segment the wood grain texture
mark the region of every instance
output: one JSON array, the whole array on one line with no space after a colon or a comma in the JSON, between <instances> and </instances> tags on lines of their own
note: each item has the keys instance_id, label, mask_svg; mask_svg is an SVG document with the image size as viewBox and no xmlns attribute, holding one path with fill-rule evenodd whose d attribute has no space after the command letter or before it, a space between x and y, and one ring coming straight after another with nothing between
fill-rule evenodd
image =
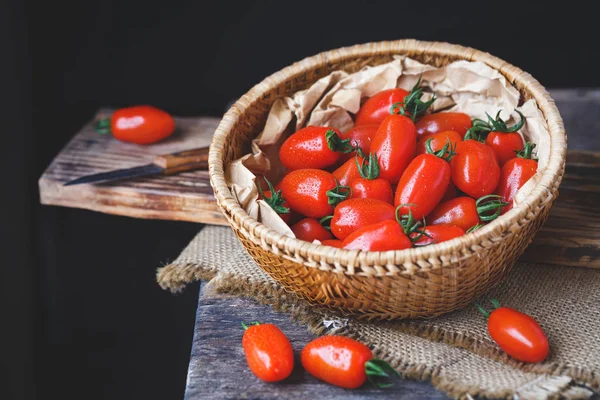
<instances>
[{"instance_id":1,"label":"wood grain texture","mask_svg":"<svg viewBox=\"0 0 600 400\"><path fill-rule=\"evenodd\" d=\"M201 288L185 396L186 399L309 399L329 400L352 399L360 400L393 398L402 400L423 399L449 399L445 394L432 387L429 383L409 380L399 380L393 388L379 389L367 384L361 388L353 391L335 387L321 382L304 371L301 367L300 360L296 357L294 370L291 377L280 383L266 383L259 380L248 370L241 344L243 330L239 322L261 319L277 324L289 337L296 354L315 336L308 332L306 328L291 321L287 314L274 312L269 306L262 306L250 300L216 293L211 289L211 285L203 283Z\"/></svg>"},{"instance_id":2,"label":"wood grain texture","mask_svg":"<svg viewBox=\"0 0 600 400\"><path fill-rule=\"evenodd\" d=\"M161 175L101 184L64 187L64 183L80 176L122 168L127 168L150 163L158 156L208 146L220 118L213 117L181 118L175 117L177 129L173 136L162 142L148 146L119 142L110 135L101 135L93 131L92 121L82 128L53 161L39 180L40 198L42 204L81 208L108 213L140 218L193 221L214 224L227 224L215 203L207 171L192 171L169 176ZM100 110L97 115L110 115L110 110Z\"/></svg>"}]
</instances>

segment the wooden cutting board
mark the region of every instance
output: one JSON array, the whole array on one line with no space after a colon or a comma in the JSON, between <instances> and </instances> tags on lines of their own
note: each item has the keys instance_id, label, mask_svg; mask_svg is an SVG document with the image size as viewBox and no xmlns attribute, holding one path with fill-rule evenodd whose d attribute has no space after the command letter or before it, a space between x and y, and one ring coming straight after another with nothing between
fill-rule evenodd
<instances>
[{"instance_id":1,"label":"wooden cutting board","mask_svg":"<svg viewBox=\"0 0 600 400\"><path fill-rule=\"evenodd\" d=\"M189 221L210 224L228 225L215 203L207 171L188 172L170 176L156 176L96 185L62 186L65 182L83 175L150 163L155 156L209 145L210 139L220 119L212 117L176 118L178 132L164 142L149 146L142 146L120 142L108 135L100 135L94 132L91 121L78 132L53 161L39 180L40 194L42 204L81 208L138 218L146 218ZM599 152L574 150L568 153L566 173L561 186L561 194L551 212L550 218L523 256L522 260L567 265L600 268L600 142L594 135L594 130L583 129L579 132L569 132L569 147L582 148L581 144L586 143L586 147ZM567 104L561 108L568 129L570 110L579 110L576 93L569 91ZM107 115L108 110L100 110L99 114Z\"/></svg>"},{"instance_id":2,"label":"wooden cutting board","mask_svg":"<svg viewBox=\"0 0 600 400\"><path fill-rule=\"evenodd\" d=\"M126 168L151 163L157 155L167 154L190 149L208 146L220 119L213 117L185 118L175 117L177 131L165 141L145 146L121 142L108 135L100 135L93 130L93 119L79 131L52 162L39 180L40 197L42 204L88 209L101 212L139 218L177 220L226 225L226 221L220 212L215 202L207 171L192 171L169 176L159 175L94 185L86 184L64 187L64 183L80 176L122 168ZM110 110L100 110L96 117L110 115Z\"/></svg>"}]
</instances>

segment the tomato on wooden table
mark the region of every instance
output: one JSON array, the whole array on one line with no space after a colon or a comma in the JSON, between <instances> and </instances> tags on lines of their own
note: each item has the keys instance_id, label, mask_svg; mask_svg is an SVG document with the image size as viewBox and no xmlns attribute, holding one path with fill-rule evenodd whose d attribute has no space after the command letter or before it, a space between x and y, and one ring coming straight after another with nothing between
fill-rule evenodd
<instances>
[{"instance_id":1,"label":"tomato on wooden table","mask_svg":"<svg viewBox=\"0 0 600 400\"><path fill-rule=\"evenodd\" d=\"M495 193L502 197L503 200L508 203L501 212L504 213L510 210L513 205L513 200L518 190L530 179L537 173L538 164L537 160L532 157L532 152L536 145L527 141L523 150L514 158L508 161L502 168L498 186Z\"/></svg>"},{"instance_id":2,"label":"tomato on wooden table","mask_svg":"<svg viewBox=\"0 0 600 400\"><path fill-rule=\"evenodd\" d=\"M491 300L495 308L490 314L480 306L477 306L480 310L487 318L487 325L488 331L491 337L499 346L504 351L510 356L520 361L535 363L543 361L547 358L550 349L548 340L543 330L535 319L528 315L508 307L501 307L496 300Z\"/></svg>"},{"instance_id":3,"label":"tomato on wooden table","mask_svg":"<svg viewBox=\"0 0 600 400\"><path fill-rule=\"evenodd\" d=\"M464 196L454 198L445 202L441 202L426 218L427 224L432 225L447 224L457 226L461 228L465 231L477 225L493 220L500 215L502 208L508 204L502 201L501 197L497 195L486 195L476 200L470 197Z\"/></svg>"},{"instance_id":4,"label":"tomato on wooden table","mask_svg":"<svg viewBox=\"0 0 600 400\"><path fill-rule=\"evenodd\" d=\"M412 120L407 117L396 114L391 114L381 124L371 142L371 152L375 153L379 161L380 171L380 177L386 179L392 183L397 183L406 168L415 155L416 145L416 133L415 126Z\"/></svg>"},{"instance_id":5,"label":"tomato on wooden table","mask_svg":"<svg viewBox=\"0 0 600 400\"><path fill-rule=\"evenodd\" d=\"M355 126L358 126L372 124L380 124L390 113L390 109L394 103L398 103L403 102L406 96L410 93L404 89L396 88L392 89L384 90L377 93L365 101L356 114Z\"/></svg>"},{"instance_id":6,"label":"tomato on wooden table","mask_svg":"<svg viewBox=\"0 0 600 400\"><path fill-rule=\"evenodd\" d=\"M369 154L372 139L378 129L380 124L369 124L365 125L356 125L352 128L342 133L340 136L342 140L348 140L352 147L361 149L363 154ZM340 161L345 161L355 156L357 152L350 152L342 155L341 154Z\"/></svg>"},{"instance_id":7,"label":"tomato on wooden table","mask_svg":"<svg viewBox=\"0 0 600 400\"><path fill-rule=\"evenodd\" d=\"M139 144L149 144L157 142L166 138L173 134L175 130L175 122L172 116L168 113L155 107L147 105L137 106L122 108L115 111L110 118L101 119L96 122L95 128L98 133L111 133L117 140Z\"/></svg>"},{"instance_id":8,"label":"tomato on wooden table","mask_svg":"<svg viewBox=\"0 0 600 400\"><path fill-rule=\"evenodd\" d=\"M382 222L364 226L349 234L343 241L343 248L350 250L377 251L402 250L412 247L412 241L406 234L402 225L395 220L388 220Z\"/></svg>"},{"instance_id":9,"label":"tomato on wooden table","mask_svg":"<svg viewBox=\"0 0 600 400\"><path fill-rule=\"evenodd\" d=\"M379 177L379 166L376 154L372 152L369 156L368 162L363 159L362 165L358 165L358 157L356 160L357 168L360 176L351 180L348 186L350 187L351 193L351 198L368 198L380 200L392 204L393 200L393 192L390 182Z\"/></svg>"},{"instance_id":10,"label":"tomato on wooden table","mask_svg":"<svg viewBox=\"0 0 600 400\"><path fill-rule=\"evenodd\" d=\"M289 172L282 180L279 185L283 196L286 200L292 210L304 216L316 218L321 218L332 214L334 206L348 197L349 193L349 188L338 185L333 175L327 171L316 169L300 169Z\"/></svg>"},{"instance_id":11,"label":"tomato on wooden table","mask_svg":"<svg viewBox=\"0 0 600 400\"><path fill-rule=\"evenodd\" d=\"M498 184L500 173L500 168L497 161L496 156L492 148L478 141L469 139L458 143L456 147L456 153L451 161L452 177L452 181L456 186L459 189L469 196L476 198L493 193Z\"/></svg>"},{"instance_id":12,"label":"tomato on wooden table","mask_svg":"<svg viewBox=\"0 0 600 400\"><path fill-rule=\"evenodd\" d=\"M420 138L426 135L434 134L445 131L453 131L462 137L472 125L471 119L466 113L452 112L440 112L423 116L416 124L417 136Z\"/></svg>"},{"instance_id":13,"label":"tomato on wooden table","mask_svg":"<svg viewBox=\"0 0 600 400\"><path fill-rule=\"evenodd\" d=\"M344 151L349 151L351 146L340 138L341 132L335 128L313 126L309 126L299 130L286 139L281 146L279 153L279 157L283 165L289 170L304 169L308 168L323 169L331 166L337 163Z\"/></svg>"},{"instance_id":14,"label":"tomato on wooden table","mask_svg":"<svg viewBox=\"0 0 600 400\"><path fill-rule=\"evenodd\" d=\"M416 150L416 154L425 154L427 151L426 144L429 139L432 139L431 146L434 152L441 150L447 143L450 143L452 148L455 148L458 142L464 141L461 135L454 131L444 131L438 133L426 135L418 139Z\"/></svg>"},{"instance_id":15,"label":"tomato on wooden table","mask_svg":"<svg viewBox=\"0 0 600 400\"><path fill-rule=\"evenodd\" d=\"M242 324L245 330L242 340L242 344L248 365L251 371L260 379L269 382L281 381L289 376L293 370L294 364L294 358L293 349L289 340L283 332L276 326L272 324L263 324L255 323L248 326Z\"/></svg>"},{"instance_id":16,"label":"tomato on wooden table","mask_svg":"<svg viewBox=\"0 0 600 400\"><path fill-rule=\"evenodd\" d=\"M445 147L437 152L419 155L413 159L404 172L400 180L396 189L394 204L399 208L400 215L406 215L411 213L415 220L419 220L429 214L440 202L447 190L451 179L451 169L448 161L452 159L454 155L448 143Z\"/></svg>"},{"instance_id":17,"label":"tomato on wooden table","mask_svg":"<svg viewBox=\"0 0 600 400\"><path fill-rule=\"evenodd\" d=\"M333 235L317 220L314 218L305 218L291 226L291 230L295 235L297 239L304 240L310 242L317 240L321 241L333 239Z\"/></svg>"},{"instance_id":18,"label":"tomato on wooden table","mask_svg":"<svg viewBox=\"0 0 600 400\"><path fill-rule=\"evenodd\" d=\"M439 243L450 240L465 234L465 230L458 226L445 224L441 224L437 225L428 225L420 230L420 232L415 232L410 235L411 239L415 239L414 244L416 247Z\"/></svg>"},{"instance_id":19,"label":"tomato on wooden table","mask_svg":"<svg viewBox=\"0 0 600 400\"><path fill-rule=\"evenodd\" d=\"M380 200L363 198L353 198L344 201L335 207L331 221L330 228L334 236L341 240L345 239L349 235L353 232L365 226L388 220L396 220L395 207L390 204Z\"/></svg>"},{"instance_id":20,"label":"tomato on wooden table","mask_svg":"<svg viewBox=\"0 0 600 400\"><path fill-rule=\"evenodd\" d=\"M301 362L306 371L317 378L331 384L348 389L355 389L363 385L367 379L376 385L375 378L389 378L393 376L399 376L398 372L382 360L374 359L371 350L365 345L348 337L338 336L321 336L307 344L301 352ZM389 385L378 385L383 388Z\"/></svg>"}]
</instances>

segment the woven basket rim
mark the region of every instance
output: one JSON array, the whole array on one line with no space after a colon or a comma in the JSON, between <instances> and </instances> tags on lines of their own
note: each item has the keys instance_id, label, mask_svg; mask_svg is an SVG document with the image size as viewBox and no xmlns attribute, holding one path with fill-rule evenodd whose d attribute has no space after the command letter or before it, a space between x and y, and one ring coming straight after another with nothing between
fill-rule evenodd
<instances>
[{"instance_id":1,"label":"woven basket rim","mask_svg":"<svg viewBox=\"0 0 600 400\"><path fill-rule=\"evenodd\" d=\"M372 42L326 51L294 63L274 73L252 88L232 105L223 117L215 132L209 150L209 175L219 207L224 209L229 220L242 228L242 232L251 236L265 248L294 260L316 268L322 263L333 264L338 272L354 274L360 266L382 266L410 264L416 267L432 268L432 264L439 267L460 255L471 254L479 249L494 246L501 238L501 233L506 232L516 223L533 219L539 214L539 205L551 201L553 197L553 189L557 188L562 178L566 156L566 135L561 116L550 95L540 83L528 73L488 53L468 47L442 42L417 41L413 38L392 41ZM240 116L266 93L296 75L316 67L360 56L380 54L409 54L422 53L482 62L501 73L513 85L520 86L535 100L547 123L551 139L549 161L538 183L520 204L479 230L449 241L419 248L391 251L377 252L339 249L311 243L283 235L259 222L244 211L232 194L225 180L225 167L222 161L221 153L231 130L236 124ZM389 269L385 275L390 275Z\"/></svg>"}]
</instances>

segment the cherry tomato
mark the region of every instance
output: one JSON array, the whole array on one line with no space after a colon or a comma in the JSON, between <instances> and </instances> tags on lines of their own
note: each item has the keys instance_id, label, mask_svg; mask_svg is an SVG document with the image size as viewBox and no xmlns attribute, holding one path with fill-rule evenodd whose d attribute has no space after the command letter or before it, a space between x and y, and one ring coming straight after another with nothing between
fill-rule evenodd
<instances>
[{"instance_id":1,"label":"cherry tomato","mask_svg":"<svg viewBox=\"0 0 600 400\"><path fill-rule=\"evenodd\" d=\"M420 137L445 131L453 131L462 137L472 125L471 119L467 114L455 112L440 112L423 116L416 124L416 129L418 137Z\"/></svg>"},{"instance_id":2,"label":"cherry tomato","mask_svg":"<svg viewBox=\"0 0 600 400\"><path fill-rule=\"evenodd\" d=\"M269 190L263 192L259 183L258 187L259 193L261 198L275 211L276 211L281 218L284 222L289 223L292 215L290 211L289 205L281 195L281 190L273 188L272 183L265 178L264 179L268 186Z\"/></svg>"},{"instance_id":3,"label":"cherry tomato","mask_svg":"<svg viewBox=\"0 0 600 400\"><path fill-rule=\"evenodd\" d=\"M330 240L324 240L321 242L323 246L324 245L325 245L337 248L343 248L343 242L340 240L336 239L332 239Z\"/></svg>"},{"instance_id":4,"label":"cherry tomato","mask_svg":"<svg viewBox=\"0 0 600 400\"><path fill-rule=\"evenodd\" d=\"M499 165L502 166L509 160L515 158L517 152L523 148L523 140L519 133L515 132L506 133L498 132L490 132L486 139L486 144L491 147L496 155Z\"/></svg>"},{"instance_id":5,"label":"cherry tomato","mask_svg":"<svg viewBox=\"0 0 600 400\"><path fill-rule=\"evenodd\" d=\"M144 105L117 109L110 118L110 130L116 139L126 142L131 142L139 144L149 144L157 142L170 136L175 130L175 123L173 117L166 112L152 106ZM109 123L108 119L104 119L97 122L96 129L100 132L104 132Z\"/></svg>"},{"instance_id":6,"label":"cherry tomato","mask_svg":"<svg viewBox=\"0 0 600 400\"><path fill-rule=\"evenodd\" d=\"M398 372L382 360L374 359L371 350L363 344L353 339L341 336L322 336L308 343L301 352L301 362L305 370L317 378L334 385L349 389L354 389L363 385L367 379L374 383L373 378L384 376L388 378L392 375L399 376Z\"/></svg>"},{"instance_id":7,"label":"cherry tomato","mask_svg":"<svg viewBox=\"0 0 600 400\"><path fill-rule=\"evenodd\" d=\"M394 220L396 219L394 206L381 200L360 198L346 200L342 202L335 208L331 222L331 231L335 237L342 240L355 231L365 226L387 220Z\"/></svg>"},{"instance_id":8,"label":"cherry tomato","mask_svg":"<svg viewBox=\"0 0 600 400\"><path fill-rule=\"evenodd\" d=\"M307 217L320 218L332 214L334 205L343 200L349 195L349 189L338 186L333 175L326 171L315 169L299 169L288 173L280 183L282 194L287 201L291 209L296 212Z\"/></svg>"},{"instance_id":9,"label":"cherry tomato","mask_svg":"<svg viewBox=\"0 0 600 400\"><path fill-rule=\"evenodd\" d=\"M451 169L448 161L433 154L423 154L414 158L403 173L396 190L394 203L396 207L401 207L399 211L401 215L412 213L414 219L418 220L429 214L439 203L447 190L450 181L451 173Z\"/></svg>"},{"instance_id":10,"label":"cherry tomato","mask_svg":"<svg viewBox=\"0 0 600 400\"><path fill-rule=\"evenodd\" d=\"M371 142L371 152L375 153L379 161L380 169L380 177L386 179L392 183L397 183L407 166L413 158L415 154L416 144L416 133L415 126L412 120L404 116L395 114L391 114L382 122Z\"/></svg>"},{"instance_id":11,"label":"cherry tomato","mask_svg":"<svg viewBox=\"0 0 600 400\"><path fill-rule=\"evenodd\" d=\"M323 169L333 165L338 161L342 154L336 150L341 150L337 143L341 142L339 136L342 133L336 129L325 127L309 126L299 130L288 138L281 146L279 153L279 157L283 165L289 170L303 169L308 168Z\"/></svg>"},{"instance_id":12,"label":"cherry tomato","mask_svg":"<svg viewBox=\"0 0 600 400\"><path fill-rule=\"evenodd\" d=\"M331 174L336 178L340 185L347 186L353 179L360 178L361 176L358 169L356 165L356 158L351 158L346 161ZM363 160L359 155L358 157L359 163Z\"/></svg>"},{"instance_id":13,"label":"cherry tomato","mask_svg":"<svg viewBox=\"0 0 600 400\"><path fill-rule=\"evenodd\" d=\"M426 218L428 225L434 225L447 224L457 226L466 231L476 225L493 220L500 214L502 207L507 204L501 200L500 196L494 195L486 195L477 200L464 196L454 198L445 202L441 202Z\"/></svg>"},{"instance_id":14,"label":"cherry tomato","mask_svg":"<svg viewBox=\"0 0 600 400\"><path fill-rule=\"evenodd\" d=\"M494 151L488 146L475 140L466 140L457 144L456 153L451 161L452 173L452 180L459 189L470 196L476 198L493 193L494 189L497 187L500 175L500 169Z\"/></svg>"},{"instance_id":15,"label":"cherry tomato","mask_svg":"<svg viewBox=\"0 0 600 400\"><path fill-rule=\"evenodd\" d=\"M498 186L495 193L501 196L504 201L510 203L501 211L504 213L510 210L513 205L513 200L518 190L537 172L538 164L536 160L531 158L531 153L536 144L526 143L524 151L519 154L519 156L508 161L502 168Z\"/></svg>"},{"instance_id":16,"label":"cherry tomato","mask_svg":"<svg viewBox=\"0 0 600 400\"><path fill-rule=\"evenodd\" d=\"M371 180L360 177L352 180L349 185L351 192L351 198L367 198L380 200L390 204L393 204L393 192L389 181L381 178Z\"/></svg>"},{"instance_id":17,"label":"cherry tomato","mask_svg":"<svg viewBox=\"0 0 600 400\"><path fill-rule=\"evenodd\" d=\"M341 138L344 140L349 140L352 146L360 148L364 154L369 154L372 139L376 132L380 124L369 124L365 125L356 126L342 133ZM357 152L350 152L346 154L342 154L340 160L345 161L355 156Z\"/></svg>"},{"instance_id":18,"label":"cherry tomato","mask_svg":"<svg viewBox=\"0 0 600 400\"><path fill-rule=\"evenodd\" d=\"M429 139L432 139L431 144L432 150L435 152L441 150L447 143L451 144L452 148L455 148L457 143L463 141L462 136L454 131L444 131L438 133L426 135L418 139L416 150L416 154L425 154L427 149L426 148L426 144Z\"/></svg>"},{"instance_id":19,"label":"cherry tomato","mask_svg":"<svg viewBox=\"0 0 600 400\"><path fill-rule=\"evenodd\" d=\"M288 339L282 331L276 326L272 324L255 324L247 327L243 324L246 329L242 339L242 344L250 370L260 379L269 382L281 381L290 375L294 366L294 358L293 349Z\"/></svg>"},{"instance_id":20,"label":"cherry tomato","mask_svg":"<svg viewBox=\"0 0 600 400\"><path fill-rule=\"evenodd\" d=\"M512 357L520 361L527 362L541 362L549 355L549 344L546 336L543 330L534 318L509 307L498 307L489 314L487 323L488 331L491 337L499 346L504 351ZM495 306L499 306L498 302L494 302Z\"/></svg>"},{"instance_id":21,"label":"cherry tomato","mask_svg":"<svg viewBox=\"0 0 600 400\"><path fill-rule=\"evenodd\" d=\"M457 226L445 224L438 225L429 225L422 229L423 235L414 242L414 246L424 246L432 244L435 244L450 240L465 234L465 230ZM417 238L421 234L415 232L410 235L413 240Z\"/></svg>"},{"instance_id":22,"label":"cherry tomato","mask_svg":"<svg viewBox=\"0 0 600 400\"><path fill-rule=\"evenodd\" d=\"M376 154L370 153L368 161L363 160L362 165L358 165L359 162L358 157L355 161L360 176L351 180L349 184L351 191L351 198L368 198L377 199L392 204L393 200L393 193L391 185L388 181L382 178L378 178L380 171L380 169Z\"/></svg>"},{"instance_id":23,"label":"cherry tomato","mask_svg":"<svg viewBox=\"0 0 600 400\"><path fill-rule=\"evenodd\" d=\"M412 242L405 233L403 227L394 219L385 221L365 226L353 232L343 240L343 248L351 250L376 251L401 250L412 247Z\"/></svg>"},{"instance_id":24,"label":"cherry tomato","mask_svg":"<svg viewBox=\"0 0 600 400\"><path fill-rule=\"evenodd\" d=\"M319 221L313 218L304 218L292 226L291 227L292 232L295 234L296 238L310 242L317 240L321 241L328 240L333 238L331 232L324 228Z\"/></svg>"},{"instance_id":25,"label":"cherry tomato","mask_svg":"<svg viewBox=\"0 0 600 400\"><path fill-rule=\"evenodd\" d=\"M394 88L392 89L384 90L377 93L368 99L361 107L356 115L355 126L371 124L380 124L390 113L390 108L394 103L403 102L405 98L409 93L405 90L398 88Z\"/></svg>"},{"instance_id":26,"label":"cherry tomato","mask_svg":"<svg viewBox=\"0 0 600 400\"><path fill-rule=\"evenodd\" d=\"M456 197L457 197L458 193L456 187L452 181L451 180L446 191L444 195L441 200L441 202L444 202L452 199Z\"/></svg>"}]
</instances>

